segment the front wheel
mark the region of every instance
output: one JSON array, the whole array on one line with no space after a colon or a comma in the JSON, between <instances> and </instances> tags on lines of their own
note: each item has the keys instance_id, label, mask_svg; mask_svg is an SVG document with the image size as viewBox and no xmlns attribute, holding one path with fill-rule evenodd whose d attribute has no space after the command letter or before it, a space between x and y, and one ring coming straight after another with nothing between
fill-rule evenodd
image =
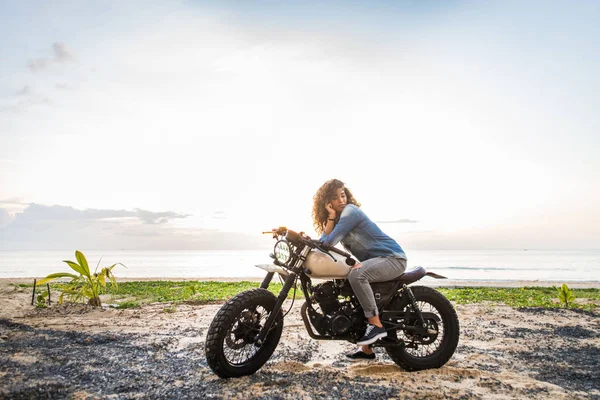
<instances>
[{"instance_id":1,"label":"front wheel","mask_svg":"<svg viewBox=\"0 0 600 400\"><path fill-rule=\"evenodd\" d=\"M442 367L452 356L459 342L459 323L457 315L451 303L439 292L431 288L422 286L410 287L415 297L416 302L422 313L427 326L427 334L418 334L413 331L401 329L388 332L389 337L402 341L404 346L385 348L388 354L396 364L408 371L414 371ZM418 327L420 324L407 295L400 297L395 297L387 308L394 311L404 311L404 320L398 321L397 317L386 322L396 325L402 321L406 327Z\"/></svg>"},{"instance_id":2,"label":"front wheel","mask_svg":"<svg viewBox=\"0 0 600 400\"><path fill-rule=\"evenodd\" d=\"M270 357L275 349L280 339L283 327L283 318L281 310L274 310L277 300L273 294L265 289L259 288L245 291L235 296L225 303L215 316L208 330L205 347L205 352L208 365L221 378L237 377L252 374L262 367ZM279 312L272 328L261 345L256 344L256 339L269 316L273 312Z\"/></svg>"}]
</instances>

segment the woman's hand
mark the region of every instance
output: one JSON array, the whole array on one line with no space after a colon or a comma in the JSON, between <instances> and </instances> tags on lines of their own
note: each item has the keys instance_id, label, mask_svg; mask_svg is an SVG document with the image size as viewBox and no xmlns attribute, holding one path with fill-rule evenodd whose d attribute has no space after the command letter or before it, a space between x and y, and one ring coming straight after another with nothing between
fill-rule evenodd
<instances>
[{"instance_id":1,"label":"woman's hand","mask_svg":"<svg viewBox=\"0 0 600 400\"><path fill-rule=\"evenodd\" d=\"M361 263L357 261L354 266L350 267L350 269L356 269L360 268L362 264Z\"/></svg>"},{"instance_id":2,"label":"woman's hand","mask_svg":"<svg viewBox=\"0 0 600 400\"><path fill-rule=\"evenodd\" d=\"M333 208L332 203L326 203L326 210L328 211L329 215L329 219L335 219L337 214L335 210Z\"/></svg>"}]
</instances>

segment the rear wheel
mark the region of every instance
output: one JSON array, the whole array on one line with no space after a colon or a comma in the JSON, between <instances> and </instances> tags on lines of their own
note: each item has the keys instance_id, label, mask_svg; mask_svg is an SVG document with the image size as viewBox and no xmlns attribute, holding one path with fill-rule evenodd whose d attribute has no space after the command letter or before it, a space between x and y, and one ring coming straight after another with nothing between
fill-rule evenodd
<instances>
[{"instance_id":1,"label":"rear wheel","mask_svg":"<svg viewBox=\"0 0 600 400\"><path fill-rule=\"evenodd\" d=\"M223 378L236 377L252 374L262 367L270 357L279 342L283 327L283 317L281 312L277 309L278 315L272 328L261 345L256 344L257 337L269 316L274 310L277 300L275 296L267 290L258 288L242 292L231 299L219 310L209 328L207 335L205 347L206 358L209 366L217 375Z\"/></svg>"},{"instance_id":2,"label":"rear wheel","mask_svg":"<svg viewBox=\"0 0 600 400\"><path fill-rule=\"evenodd\" d=\"M427 326L427 333L420 334L402 329L387 332L389 337L403 341L405 346L385 348L388 354L396 364L408 371L412 371L442 367L452 356L459 342L459 323L457 315L451 303L440 293L432 288L421 286L410 287L415 297L416 302L422 313ZM420 323L411 303L406 295L399 297L395 297L386 309L397 311L403 310L405 317L403 321L396 318L385 321L394 325L402 322L408 327L420 327Z\"/></svg>"}]
</instances>

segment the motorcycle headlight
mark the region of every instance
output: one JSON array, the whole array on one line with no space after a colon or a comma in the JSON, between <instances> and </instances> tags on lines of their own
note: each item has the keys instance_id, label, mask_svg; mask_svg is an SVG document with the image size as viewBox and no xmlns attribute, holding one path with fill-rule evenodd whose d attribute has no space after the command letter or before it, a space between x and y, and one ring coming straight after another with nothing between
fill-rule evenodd
<instances>
[{"instance_id":1,"label":"motorcycle headlight","mask_svg":"<svg viewBox=\"0 0 600 400\"><path fill-rule=\"evenodd\" d=\"M280 240L275 244L274 251L274 255L278 262L282 264L285 264L290 260L291 256L291 250L288 242L284 240Z\"/></svg>"}]
</instances>

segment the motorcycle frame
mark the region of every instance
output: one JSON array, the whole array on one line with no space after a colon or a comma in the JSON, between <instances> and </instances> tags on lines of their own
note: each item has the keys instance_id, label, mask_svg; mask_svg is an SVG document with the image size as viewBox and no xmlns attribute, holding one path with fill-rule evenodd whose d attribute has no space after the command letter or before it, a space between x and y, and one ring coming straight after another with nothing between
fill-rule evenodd
<instances>
[{"instance_id":1,"label":"motorcycle frame","mask_svg":"<svg viewBox=\"0 0 600 400\"><path fill-rule=\"evenodd\" d=\"M285 279L282 289L278 295L274 310L269 316L258 336L256 340L257 345L261 346L269 331L271 330L284 302L287 298L289 292L296 282L298 277L300 277L302 290L306 298L309 299L308 286L312 281L305 273L303 267L306 257L313 247L305 242L299 255L293 252L293 256L289 263L294 266L290 267L282 265L275 260L274 263L289 270L290 274ZM405 316L404 311L382 311L381 314L382 323L387 324L386 331L399 330L399 329L418 334L425 334L427 325L424 320L425 317L438 319L434 314L421 312L416 303L413 293L407 285L403 284L401 288L390 297L390 301L399 294L406 292L409 300L412 304L421 326L416 327L412 326L407 326L402 322L388 326L391 324L386 320L396 317ZM319 340L343 340L355 343L350 336L328 336L315 334L308 319L306 311L308 307L313 307L307 302L301 307L301 315L307 332L311 338ZM405 343L398 341L380 341L371 347L378 347L399 346ZM275 272L268 272L261 283L260 288L268 289Z\"/></svg>"}]
</instances>

